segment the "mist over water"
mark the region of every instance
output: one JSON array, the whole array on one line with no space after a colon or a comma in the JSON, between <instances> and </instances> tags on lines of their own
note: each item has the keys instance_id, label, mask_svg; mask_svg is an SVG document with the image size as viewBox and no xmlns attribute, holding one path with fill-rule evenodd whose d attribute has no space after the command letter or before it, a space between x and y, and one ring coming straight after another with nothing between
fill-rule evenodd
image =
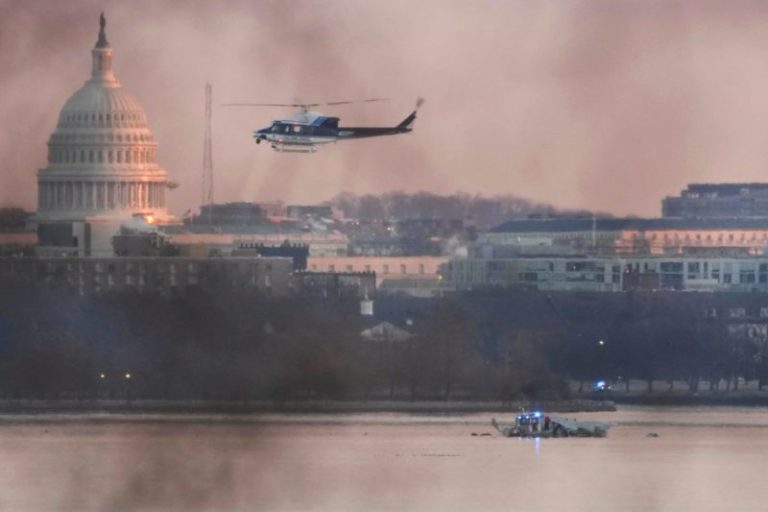
<instances>
[{"instance_id":1,"label":"mist over water","mask_svg":"<svg viewBox=\"0 0 768 512\"><path fill-rule=\"evenodd\" d=\"M489 414L434 416L386 414L224 417L203 415L196 417L128 416L108 421L88 415L17 417L0 417L0 509L19 511L64 510L304 510L321 511L344 510L553 510L590 511L641 510L666 511L764 510L763 453L768 447L768 413L767 409L713 408L672 409L630 408L614 413L577 414L581 418L613 421L609 437L530 440L471 435L491 431ZM659 434L658 438L645 437L650 431Z\"/></svg>"},{"instance_id":2,"label":"mist over water","mask_svg":"<svg viewBox=\"0 0 768 512\"><path fill-rule=\"evenodd\" d=\"M90 51L96 39L99 11L107 13L107 36L115 50L114 67L119 80L143 103L159 145L159 161L182 186L171 195L171 208L178 214L199 203L202 159L204 83L214 84L214 159L217 201L284 199L289 202L326 200L343 189L362 194L397 189L451 192L513 193L565 208L588 208L616 213L658 214L660 197L675 193L689 181L754 181L763 179L768 156L763 139L768 131L768 35L763 26L768 4L756 1L678 1L496 2L376 0L203 2L84 0L61 2L0 0L0 162L0 204L35 207L35 171L45 164L46 144L62 104L90 75ZM334 144L313 155L284 155L252 143L251 132L290 111L220 108L221 102L272 102L353 99L375 96L393 97L392 101L328 110L350 125L394 125L409 113L418 95L428 98L411 135Z\"/></svg>"}]
</instances>

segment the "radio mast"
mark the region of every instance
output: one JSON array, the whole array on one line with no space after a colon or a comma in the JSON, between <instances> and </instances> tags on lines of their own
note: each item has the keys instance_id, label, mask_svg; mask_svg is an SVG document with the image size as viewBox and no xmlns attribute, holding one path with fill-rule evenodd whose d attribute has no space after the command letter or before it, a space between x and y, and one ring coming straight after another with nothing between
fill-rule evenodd
<instances>
[{"instance_id":1,"label":"radio mast","mask_svg":"<svg viewBox=\"0 0 768 512\"><path fill-rule=\"evenodd\" d=\"M212 86L208 82L205 87L205 129L204 142L203 165L202 188L202 194L201 207L207 205L212 205L214 201L214 185L212 155L212 133L211 125L212 111L211 107L212 101ZM211 213L209 208L209 215Z\"/></svg>"}]
</instances>

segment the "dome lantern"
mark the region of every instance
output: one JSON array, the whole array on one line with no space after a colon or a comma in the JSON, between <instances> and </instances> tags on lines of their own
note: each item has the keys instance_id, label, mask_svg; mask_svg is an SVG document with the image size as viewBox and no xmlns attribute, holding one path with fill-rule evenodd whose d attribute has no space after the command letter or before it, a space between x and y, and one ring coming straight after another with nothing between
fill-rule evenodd
<instances>
[{"instance_id":1,"label":"dome lantern","mask_svg":"<svg viewBox=\"0 0 768 512\"><path fill-rule=\"evenodd\" d=\"M113 51L106 38L105 28L106 24L106 20L102 11L100 18L100 30L98 35L98 39L95 46L92 51L92 57L93 61L92 70L92 80L97 81L101 81L113 84L119 85L112 71L112 53Z\"/></svg>"}]
</instances>

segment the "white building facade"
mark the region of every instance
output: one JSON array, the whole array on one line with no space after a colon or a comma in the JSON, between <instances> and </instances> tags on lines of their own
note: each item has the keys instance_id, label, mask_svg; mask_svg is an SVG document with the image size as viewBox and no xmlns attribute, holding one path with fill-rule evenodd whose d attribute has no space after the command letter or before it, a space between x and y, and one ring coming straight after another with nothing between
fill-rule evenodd
<instances>
[{"instance_id":1,"label":"white building facade","mask_svg":"<svg viewBox=\"0 0 768 512\"><path fill-rule=\"evenodd\" d=\"M106 38L103 14L98 39L92 51L92 74L82 87L69 98L61 110L56 128L48 141L48 165L38 171L38 215L39 253L44 256L112 256L111 238L124 223L166 223L174 221L167 211L166 194L169 188L168 174L157 162L157 145L148 125L144 110L136 99L121 87L112 70L113 50Z\"/></svg>"}]
</instances>

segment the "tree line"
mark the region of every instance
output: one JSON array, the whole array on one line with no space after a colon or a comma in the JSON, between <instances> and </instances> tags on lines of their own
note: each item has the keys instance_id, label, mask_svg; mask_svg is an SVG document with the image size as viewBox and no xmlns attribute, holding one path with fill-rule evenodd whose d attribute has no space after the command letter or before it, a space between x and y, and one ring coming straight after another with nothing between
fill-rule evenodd
<instances>
[{"instance_id":1,"label":"tree line","mask_svg":"<svg viewBox=\"0 0 768 512\"><path fill-rule=\"evenodd\" d=\"M449 195L442 195L426 192L409 193L402 191L394 191L376 195L368 194L360 196L347 192L338 195L331 200L331 204L343 213L344 217L360 219L364 221L387 220L394 221L406 219L473 219L478 229L486 230L512 218L526 217L530 214L543 214L554 213L555 209L551 206L515 196L505 195L490 197L460 193Z\"/></svg>"},{"instance_id":2,"label":"tree line","mask_svg":"<svg viewBox=\"0 0 768 512\"><path fill-rule=\"evenodd\" d=\"M758 380L762 387L768 377L763 338L734 334L732 318L702 315L702 302L663 297L640 299L623 296L617 308L600 307L595 315L584 315L564 302L551 311L545 326L510 323L508 315L482 313L471 301L461 297L431 301L411 325L405 326L412 335L406 340L361 338L361 332L371 326L372 319L360 315L358 301L349 299L266 298L255 292L228 289L188 291L183 297L130 293L77 297L18 279L5 279L0 285L0 398L140 398L194 400L262 400L389 399L548 400L570 398L568 380L582 381L643 379L649 382L685 380L695 392L701 383L729 382L732 388L741 380Z\"/></svg>"},{"instance_id":3,"label":"tree line","mask_svg":"<svg viewBox=\"0 0 768 512\"><path fill-rule=\"evenodd\" d=\"M362 339L361 333L372 321L360 315L358 300L340 299L268 299L254 292L226 289L191 292L182 297L127 293L80 297L42 288L24 280L5 280L0 288L0 398L135 398L224 400L403 399L443 398L482 399L537 397L559 399L564 389L537 354L522 354L542 369L533 373L522 357L515 368L483 352L473 318L454 301L438 302L413 330L413 336L406 341Z\"/></svg>"}]
</instances>

